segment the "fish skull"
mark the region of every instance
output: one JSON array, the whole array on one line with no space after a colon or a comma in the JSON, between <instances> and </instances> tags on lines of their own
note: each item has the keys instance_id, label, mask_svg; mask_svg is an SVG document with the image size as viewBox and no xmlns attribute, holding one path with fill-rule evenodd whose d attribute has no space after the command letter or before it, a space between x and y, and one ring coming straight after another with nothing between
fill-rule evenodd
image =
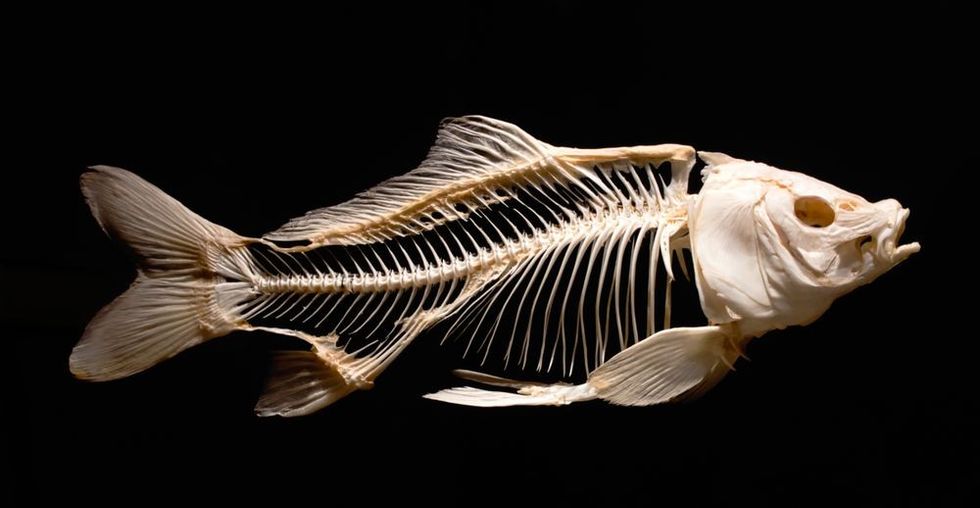
<instances>
[{"instance_id":1,"label":"fish skull","mask_svg":"<svg viewBox=\"0 0 980 508\"><path fill-rule=\"evenodd\" d=\"M919 250L918 243L898 244L910 211L893 199L872 203L859 196L809 176L760 163L735 159L722 154L701 152L699 156L709 164L703 172L704 186L689 204L689 224L696 277L703 310L713 324L737 322L744 336L757 336L769 330L810 323L824 313L835 299L857 287L868 283Z\"/></svg>"}]
</instances>

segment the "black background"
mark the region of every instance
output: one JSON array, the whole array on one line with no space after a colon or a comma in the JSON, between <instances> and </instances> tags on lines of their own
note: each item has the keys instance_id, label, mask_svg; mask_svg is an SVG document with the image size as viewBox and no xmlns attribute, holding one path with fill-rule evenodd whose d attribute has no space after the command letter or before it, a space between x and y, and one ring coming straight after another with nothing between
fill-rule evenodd
<instances>
[{"instance_id":1,"label":"black background","mask_svg":"<svg viewBox=\"0 0 980 508\"><path fill-rule=\"evenodd\" d=\"M652 4L613 12L549 2L533 9L459 5L422 11L373 6L276 15L262 12L55 12L8 20L23 30L6 41L10 131L5 142L2 336L6 395L0 407L9 498L18 504L50 503L64 496L83 504L270 500L282 505L396 502L587 502L658 505L776 504L971 505L978 492L975 335L954 288L969 288L969 261L944 248L962 203L950 196L972 169L968 154L948 134L972 115L963 96L961 34L944 6L866 14L844 11L676 12ZM879 280L847 296L812 326L774 333L750 345L748 361L705 398L692 404L634 409L589 402L562 408L477 409L438 404L418 396L449 385L459 349L425 335L388 370L372 392L358 393L315 415L298 419L258 419L252 415L271 349L297 345L273 336L237 334L203 345L136 377L107 384L84 384L67 374L67 357L89 318L129 284L134 272L124 252L103 236L81 200L76 179L88 164L112 164L137 172L205 217L246 235L259 235L312 208L335 203L386 177L406 172L423 158L441 117L478 113L511 121L551 144L586 147L677 142L805 172L871 199L897 198L913 212L904 238L921 242L924 250Z\"/></svg>"}]
</instances>

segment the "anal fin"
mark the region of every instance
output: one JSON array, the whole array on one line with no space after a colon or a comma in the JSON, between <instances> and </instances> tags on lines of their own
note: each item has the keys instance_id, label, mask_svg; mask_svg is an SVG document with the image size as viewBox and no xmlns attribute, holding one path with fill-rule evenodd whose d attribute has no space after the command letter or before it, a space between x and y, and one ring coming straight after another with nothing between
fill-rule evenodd
<instances>
[{"instance_id":1,"label":"anal fin","mask_svg":"<svg viewBox=\"0 0 980 508\"><path fill-rule=\"evenodd\" d=\"M275 353L265 389L254 409L259 416L281 416L285 417L300 416L312 413L333 403L357 389L355 385L348 383L338 371L329 365L315 352L293 351Z\"/></svg>"}]
</instances>

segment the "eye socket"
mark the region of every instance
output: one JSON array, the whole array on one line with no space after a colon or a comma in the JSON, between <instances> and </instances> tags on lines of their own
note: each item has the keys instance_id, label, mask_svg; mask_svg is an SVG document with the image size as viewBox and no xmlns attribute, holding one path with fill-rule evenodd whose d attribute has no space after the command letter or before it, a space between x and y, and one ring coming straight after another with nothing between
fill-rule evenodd
<instances>
[{"instance_id":1,"label":"eye socket","mask_svg":"<svg viewBox=\"0 0 980 508\"><path fill-rule=\"evenodd\" d=\"M832 206L822 198L814 196L805 196L797 199L794 204L794 211L796 216L800 221L808 226L822 228L831 225L835 219L835 213Z\"/></svg>"}]
</instances>

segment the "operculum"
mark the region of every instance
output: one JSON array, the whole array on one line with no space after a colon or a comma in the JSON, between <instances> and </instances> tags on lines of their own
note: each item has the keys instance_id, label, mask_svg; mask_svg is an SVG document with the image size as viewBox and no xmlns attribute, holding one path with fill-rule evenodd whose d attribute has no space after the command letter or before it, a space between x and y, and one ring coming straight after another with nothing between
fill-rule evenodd
<instances>
[{"instance_id":1,"label":"operculum","mask_svg":"<svg viewBox=\"0 0 980 508\"><path fill-rule=\"evenodd\" d=\"M756 209L761 203L765 190L761 184L750 180L734 181L729 180L714 186L709 178L701 193L692 200L689 210L689 224L697 287L703 311L713 325L740 321L753 328L752 323L768 319L773 312L765 278L760 267L761 252L756 224Z\"/></svg>"}]
</instances>

